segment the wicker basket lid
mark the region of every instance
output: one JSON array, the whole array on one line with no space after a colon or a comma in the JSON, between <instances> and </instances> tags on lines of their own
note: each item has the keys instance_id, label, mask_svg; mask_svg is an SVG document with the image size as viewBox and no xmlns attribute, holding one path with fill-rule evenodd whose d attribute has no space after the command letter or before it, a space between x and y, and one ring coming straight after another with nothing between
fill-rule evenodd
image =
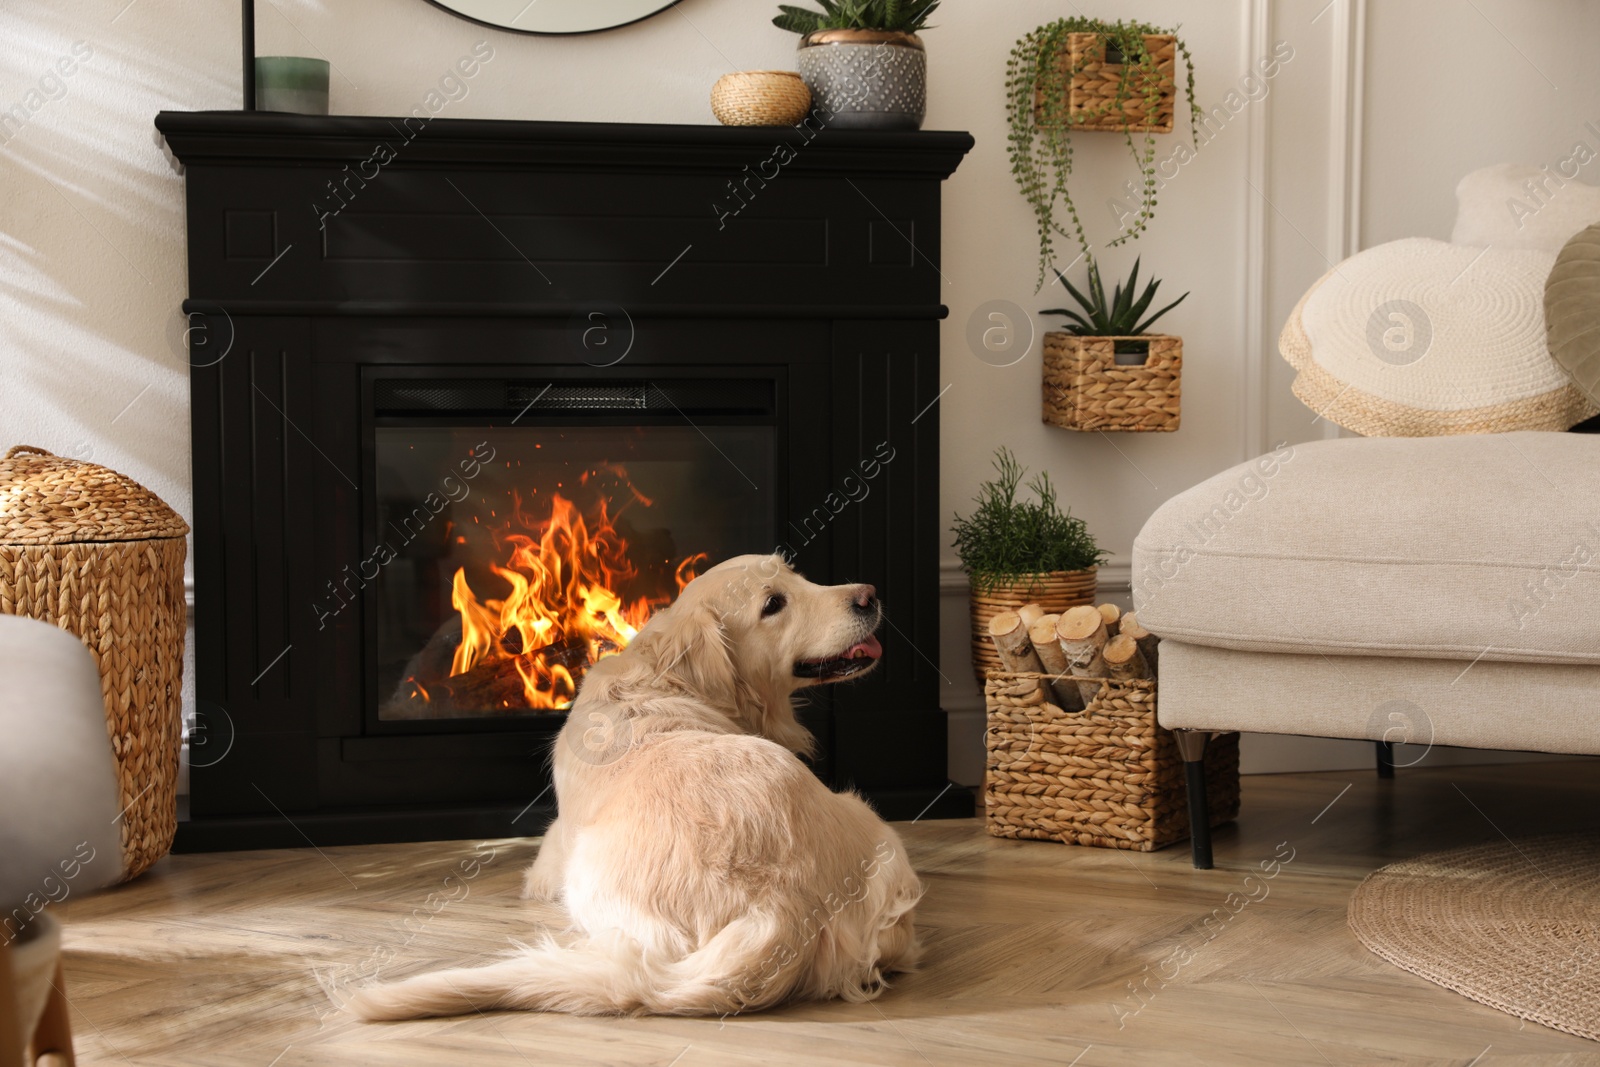
<instances>
[{"instance_id":1,"label":"wicker basket lid","mask_svg":"<svg viewBox=\"0 0 1600 1067\"><path fill-rule=\"evenodd\" d=\"M100 465L57 456L43 449L21 445L10 448L0 460L0 543L26 545L143 540L182 537L190 531L186 523L156 495L133 480Z\"/></svg>"}]
</instances>

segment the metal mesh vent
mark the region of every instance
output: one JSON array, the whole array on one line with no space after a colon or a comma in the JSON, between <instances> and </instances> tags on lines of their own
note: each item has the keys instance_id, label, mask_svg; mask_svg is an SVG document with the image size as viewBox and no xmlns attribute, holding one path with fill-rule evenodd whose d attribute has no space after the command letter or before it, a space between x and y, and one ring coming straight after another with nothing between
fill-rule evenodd
<instances>
[{"instance_id":1,"label":"metal mesh vent","mask_svg":"<svg viewBox=\"0 0 1600 1067\"><path fill-rule=\"evenodd\" d=\"M375 407L378 415L422 415L438 413L513 414L539 412L597 412L709 413L767 415L775 410L774 385L769 379L680 380L653 382L590 382L489 379L379 379L375 384Z\"/></svg>"},{"instance_id":2,"label":"metal mesh vent","mask_svg":"<svg viewBox=\"0 0 1600 1067\"><path fill-rule=\"evenodd\" d=\"M650 386L644 383L615 385L560 385L548 384L541 386L513 384L506 389L511 403L531 404L534 409L646 410L648 405Z\"/></svg>"}]
</instances>

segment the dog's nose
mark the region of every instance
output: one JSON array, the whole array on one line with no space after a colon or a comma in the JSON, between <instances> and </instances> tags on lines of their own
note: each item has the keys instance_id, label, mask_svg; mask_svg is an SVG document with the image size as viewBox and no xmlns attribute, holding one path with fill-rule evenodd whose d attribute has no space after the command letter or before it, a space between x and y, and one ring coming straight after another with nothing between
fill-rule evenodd
<instances>
[{"instance_id":1,"label":"dog's nose","mask_svg":"<svg viewBox=\"0 0 1600 1067\"><path fill-rule=\"evenodd\" d=\"M854 610L862 612L875 611L877 606L876 591L874 586L870 584L857 585L856 593L852 601Z\"/></svg>"}]
</instances>

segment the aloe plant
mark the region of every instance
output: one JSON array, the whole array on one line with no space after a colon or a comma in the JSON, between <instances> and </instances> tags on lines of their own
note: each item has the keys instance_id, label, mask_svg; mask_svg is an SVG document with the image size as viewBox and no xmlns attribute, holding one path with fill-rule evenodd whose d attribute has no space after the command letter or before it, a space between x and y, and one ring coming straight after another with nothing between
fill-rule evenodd
<instances>
[{"instance_id":1,"label":"aloe plant","mask_svg":"<svg viewBox=\"0 0 1600 1067\"><path fill-rule=\"evenodd\" d=\"M819 11L780 3L780 13L772 22L780 28L803 35L827 29L859 29L915 33L924 28L929 17L939 5L940 0L817 0L823 10Z\"/></svg>"},{"instance_id":2,"label":"aloe plant","mask_svg":"<svg viewBox=\"0 0 1600 1067\"><path fill-rule=\"evenodd\" d=\"M1172 303L1146 316L1160 283L1159 279L1149 281L1143 293L1135 298L1140 263L1137 258L1127 281L1116 286L1111 298L1107 299L1097 264L1091 260L1088 265L1088 295L1083 294L1070 283L1061 271L1055 271L1058 279L1080 306L1081 313L1068 308L1046 309L1041 314L1065 316L1069 321L1064 332L1082 336L1137 336L1145 333L1152 324L1183 301L1189 294L1185 293Z\"/></svg>"}]
</instances>

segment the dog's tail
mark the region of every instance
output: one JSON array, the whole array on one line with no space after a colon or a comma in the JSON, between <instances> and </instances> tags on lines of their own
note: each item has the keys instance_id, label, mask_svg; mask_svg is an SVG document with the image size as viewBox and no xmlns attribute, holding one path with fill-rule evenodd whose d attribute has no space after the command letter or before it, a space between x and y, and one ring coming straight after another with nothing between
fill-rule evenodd
<instances>
[{"instance_id":1,"label":"dog's tail","mask_svg":"<svg viewBox=\"0 0 1600 1067\"><path fill-rule=\"evenodd\" d=\"M396 1020L510 1009L560 1012L585 1015L646 1013L672 1015L717 1015L762 1008L781 1001L798 982L797 952L785 951L780 925L767 916L751 915L733 921L699 949L677 958L665 958L620 935L587 938L567 947L548 940L492 965L427 973L395 983L369 986L353 992L344 1006L366 1020Z\"/></svg>"}]
</instances>

